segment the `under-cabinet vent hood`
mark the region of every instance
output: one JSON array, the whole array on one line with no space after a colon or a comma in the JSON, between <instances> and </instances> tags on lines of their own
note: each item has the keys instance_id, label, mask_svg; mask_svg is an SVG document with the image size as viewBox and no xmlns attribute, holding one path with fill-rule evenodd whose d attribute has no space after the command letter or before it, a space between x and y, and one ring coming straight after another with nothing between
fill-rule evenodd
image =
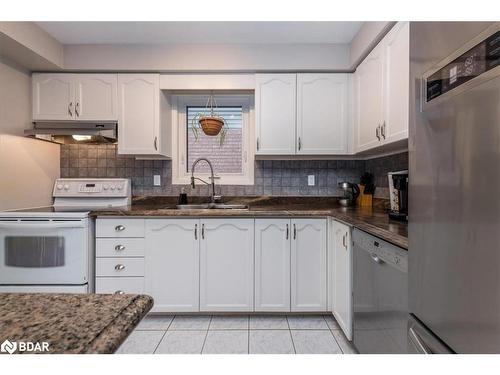
<instances>
[{"instance_id":1,"label":"under-cabinet vent hood","mask_svg":"<svg viewBox=\"0 0 500 375\"><path fill-rule=\"evenodd\" d=\"M76 122L38 122L33 124L33 128L25 130L24 133L26 136L62 144L81 143L99 144L104 143L117 143L117 123L102 123L98 124L94 123Z\"/></svg>"}]
</instances>

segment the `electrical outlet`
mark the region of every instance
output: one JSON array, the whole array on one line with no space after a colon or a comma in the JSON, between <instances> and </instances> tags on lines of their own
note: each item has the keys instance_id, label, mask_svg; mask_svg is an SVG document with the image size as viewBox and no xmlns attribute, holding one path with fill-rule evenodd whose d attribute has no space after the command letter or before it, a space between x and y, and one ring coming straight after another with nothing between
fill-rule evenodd
<instances>
[{"instance_id":1,"label":"electrical outlet","mask_svg":"<svg viewBox=\"0 0 500 375\"><path fill-rule=\"evenodd\" d=\"M159 175L154 175L154 182L153 180L154 186L161 186L161 176Z\"/></svg>"},{"instance_id":2,"label":"electrical outlet","mask_svg":"<svg viewBox=\"0 0 500 375\"><path fill-rule=\"evenodd\" d=\"M308 186L314 186L315 184L315 175L308 175Z\"/></svg>"}]
</instances>

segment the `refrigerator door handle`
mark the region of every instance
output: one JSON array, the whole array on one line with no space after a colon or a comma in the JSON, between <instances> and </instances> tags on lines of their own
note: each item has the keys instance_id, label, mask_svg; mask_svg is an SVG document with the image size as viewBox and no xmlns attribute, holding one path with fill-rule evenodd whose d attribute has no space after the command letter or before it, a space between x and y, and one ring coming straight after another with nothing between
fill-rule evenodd
<instances>
[{"instance_id":1,"label":"refrigerator door handle","mask_svg":"<svg viewBox=\"0 0 500 375\"><path fill-rule=\"evenodd\" d=\"M422 338L418 335L413 327L409 328L408 333L409 337L419 352L425 354L433 354L432 350L423 342Z\"/></svg>"}]
</instances>

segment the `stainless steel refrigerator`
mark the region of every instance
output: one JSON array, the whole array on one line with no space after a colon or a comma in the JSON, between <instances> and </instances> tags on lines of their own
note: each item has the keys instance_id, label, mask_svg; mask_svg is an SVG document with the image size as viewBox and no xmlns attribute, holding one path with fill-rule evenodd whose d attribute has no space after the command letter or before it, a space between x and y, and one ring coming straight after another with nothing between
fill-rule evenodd
<instances>
[{"instance_id":1,"label":"stainless steel refrigerator","mask_svg":"<svg viewBox=\"0 0 500 375\"><path fill-rule=\"evenodd\" d=\"M411 88L409 157L410 161L409 214L409 306L414 320L410 321L408 333L411 350L419 352L500 353L500 22L412 22L410 28L410 84Z\"/></svg>"}]
</instances>

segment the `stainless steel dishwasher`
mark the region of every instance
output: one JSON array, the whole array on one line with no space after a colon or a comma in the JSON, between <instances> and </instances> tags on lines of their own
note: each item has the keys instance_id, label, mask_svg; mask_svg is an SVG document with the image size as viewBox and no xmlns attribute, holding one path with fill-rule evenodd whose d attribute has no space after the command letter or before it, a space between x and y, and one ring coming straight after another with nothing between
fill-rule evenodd
<instances>
[{"instance_id":1,"label":"stainless steel dishwasher","mask_svg":"<svg viewBox=\"0 0 500 375\"><path fill-rule=\"evenodd\" d=\"M407 328L409 315L408 310L408 255L407 251L382 240L358 229L353 230L353 296L354 330L353 341L355 346L360 353L408 353L408 343Z\"/></svg>"}]
</instances>

